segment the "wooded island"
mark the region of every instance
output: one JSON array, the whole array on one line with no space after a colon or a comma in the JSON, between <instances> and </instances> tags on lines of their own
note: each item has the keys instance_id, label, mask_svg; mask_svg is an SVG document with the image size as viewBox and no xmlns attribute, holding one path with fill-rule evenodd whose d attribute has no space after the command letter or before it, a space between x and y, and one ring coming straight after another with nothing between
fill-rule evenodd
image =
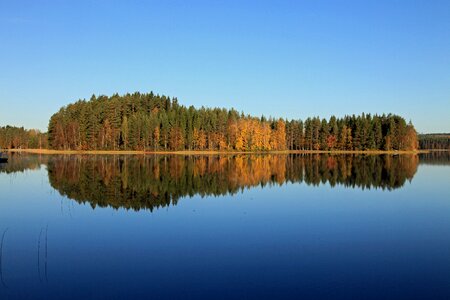
<instances>
[{"instance_id":1,"label":"wooded island","mask_svg":"<svg viewBox=\"0 0 450 300\"><path fill-rule=\"evenodd\" d=\"M413 125L397 115L376 115L366 114L347 116L340 118L333 116L327 120L315 117L304 120L286 120L245 115L233 109L215 108L197 108L180 105L177 99L150 93L136 93L131 94L106 96L92 96L89 101L81 100L63 107L51 117L48 128L48 149L60 150L171 151L276 151L292 150L339 151L412 151L418 149L418 137ZM25 131L21 134L23 143L14 140L11 127L2 127L0 131L0 148L30 148L30 145L46 148L47 144L42 142L42 138L47 136L38 132ZM33 138L33 142L26 142L26 136Z\"/></svg>"}]
</instances>

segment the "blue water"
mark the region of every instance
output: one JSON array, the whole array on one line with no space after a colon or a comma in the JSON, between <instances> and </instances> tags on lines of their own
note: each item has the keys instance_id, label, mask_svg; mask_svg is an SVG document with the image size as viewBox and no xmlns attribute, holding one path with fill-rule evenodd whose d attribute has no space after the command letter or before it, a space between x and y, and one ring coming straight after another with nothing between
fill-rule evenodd
<instances>
[{"instance_id":1,"label":"blue water","mask_svg":"<svg viewBox=\"0 0 450 300\"><path fill-rule=\"evenodd\" d=\"M4 234L1 253L0 299L282 299L450 299L450 165L419 164L413 178L399 188L391 189L349 187L342 185L331 187L327 181L317 186L296 182L247 187L235 194L183 197L176 204L156 209L128 210L124 208L100 207L93 208L89 202L82 203L61 195L49 182L48 167L44 162L39 168L0 174L0 234Z\"/></svg>"}]
</instances>

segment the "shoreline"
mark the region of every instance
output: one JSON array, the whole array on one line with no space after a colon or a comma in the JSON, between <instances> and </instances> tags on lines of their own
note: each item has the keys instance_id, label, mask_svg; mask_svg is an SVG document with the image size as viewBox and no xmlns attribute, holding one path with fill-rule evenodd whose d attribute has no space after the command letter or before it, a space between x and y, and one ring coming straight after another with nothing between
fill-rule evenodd
<instances>
[{"instance_id":1,"label":"shoreline","mask_svg":"<svg viewBox=\"0 0 450 300\"><path fill-rule=\"evenodd\" d=\"M74 155L72 154L79 155L224 155L247 154L365 154L369 155L392 154L415 154L435 152L448 152L449 150L416 150L406 151L408 150L396 151L392 150L388 151L384 150L332 150L328 151L322 150L294 150L272 151L226 151L194 150L172 151L147 151L109 150L61 150L39 149L4 149L5 152L18 153L26 153L50 155Z\"/></svg>"}]
</instances>

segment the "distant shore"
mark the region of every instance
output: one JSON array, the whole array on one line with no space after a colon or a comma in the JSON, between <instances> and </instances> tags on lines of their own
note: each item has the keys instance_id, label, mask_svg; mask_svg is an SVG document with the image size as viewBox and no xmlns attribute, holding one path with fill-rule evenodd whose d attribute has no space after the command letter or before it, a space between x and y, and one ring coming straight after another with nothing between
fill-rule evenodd
<instances>
[{"instance_id":1,"label":"distant shore","mask_svg":"<svg viewBox=\"0 0 450 300\"><path fill-rule=\"evenodd\" d=\"M148 154L163 155L171 154L172 155L215 155L219 154L223 155L242 154L375 154L415 154L442 151L450 151L450 150L423 150L401 151L367 150L363 151L351 150L353 151L341 150L326 151L320 150L296 150L274 151L211 151L207 150L163 151L137 151L115 150L117 151L109 150L61 150L39 149L6 149L7 152L42 154L48 155L67 154L90 155L144 155Z\"/></svg>"}]
</instances>

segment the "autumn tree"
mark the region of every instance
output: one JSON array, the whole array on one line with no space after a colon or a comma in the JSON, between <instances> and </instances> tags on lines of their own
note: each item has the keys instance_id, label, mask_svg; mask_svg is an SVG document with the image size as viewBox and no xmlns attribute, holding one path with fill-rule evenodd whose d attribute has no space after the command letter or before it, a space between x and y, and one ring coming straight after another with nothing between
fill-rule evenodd
<instances>
[{"instance_id":1,"label":"autumn tree","mask_svg":"<svg viewBox=\"0 0 450 300\"><path fill-rule=\"evenodd\" d=\"M180 105L178 99L152 93L147 94L137 93L121 95L115 94L111 96L93 96L88 100L81 99L62 108L50 118L48 129L48 142L51 149L94 150L98 149L111 150L222 150L252 151L289 150L402 150L417 148L417 135L412 124L407 124L404 119L396 115L374 115L366 114L346 116L339 118L332 116L328 120L317 117L300 120L287 120L262 117L258 118L240 113L233 109L229 110L221 108L197 108ZM13 136L3 136L5 147L14 147L22 143L22 133L16 130ZM30 134L30 144L35 144L38 139L42 146L42 136Z\"/></svg>"}]
</instances>

